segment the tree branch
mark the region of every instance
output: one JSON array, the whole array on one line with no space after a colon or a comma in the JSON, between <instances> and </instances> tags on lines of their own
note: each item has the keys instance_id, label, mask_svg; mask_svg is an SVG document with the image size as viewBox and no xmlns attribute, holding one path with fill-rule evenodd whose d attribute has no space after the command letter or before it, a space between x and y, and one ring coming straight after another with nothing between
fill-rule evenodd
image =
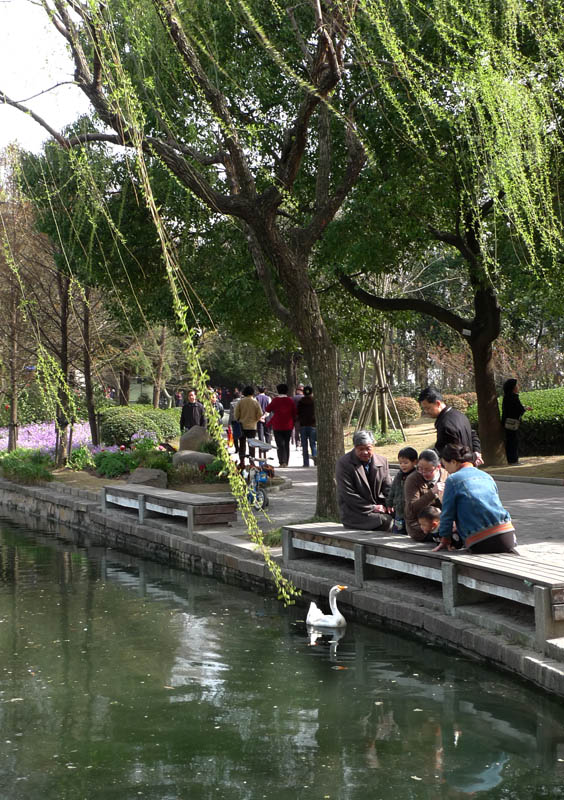
<instances>
[{"instance_id":1,"label":"tree branch","mask_svg":"<svg viewBox=\"0 0 564 800\"><path fill-rule=\"evenodd\" d=\"M247 197L254 196L256 192L254 180L248 165L224 96L211 82L205 72L196 53L182 27L176 8L175 0L152 0L155 8L177 51L186 65L189 77L195 82L203 94L214 113L221 122L226 148L229 153L238 182L240 190L244 192Z\"/></svg>"},{"instance_id":2,"label":"tree branch","mask_svg":"<svg viewBox=\"0 0 564 800\"><path fill-rule=\"evenodd\" d=\"M13 100L0 90L0 104L4 104L9 105L21 111L29 116L39 124L64 148L68 148L68 144L65 138L49 125L45 120L23 104Z\"/></svg>"},{"instance_id":3,"label":"tree branch","mask_svg":"<svg viewBox=\"0 0 564 800\"><path fill-rule=\"evenodd\" d=\"M363 289L349 276L341 273L338 277L340 283L350 294L365 305L384 312L399 311L411 311L427 315L447 325L462 335L464 330L471 331L473 322L463 318L443 307L426 300L415 298L387 298L375 296Z\"/></svg>"}]
</instances>

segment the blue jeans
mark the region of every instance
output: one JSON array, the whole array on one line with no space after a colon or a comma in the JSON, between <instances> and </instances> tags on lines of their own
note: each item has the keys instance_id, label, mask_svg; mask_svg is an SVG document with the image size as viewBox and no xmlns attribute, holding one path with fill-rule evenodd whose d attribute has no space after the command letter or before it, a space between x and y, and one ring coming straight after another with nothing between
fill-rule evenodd
<instances>
[{"instance_id":1,"label":"blue jeans","mask_svg":"<svg viewBox=\"0 0 564 800\"><path fill-rule=\"evenodd\" d=\"M302 447L303 463L304 466L309 466L309 462L308 441L310 446L312 458L315 459L317 455L317 448L316 444L317 440L316 427L310 426L300 426L300 434Z\"/></svg>"}]
</instances>

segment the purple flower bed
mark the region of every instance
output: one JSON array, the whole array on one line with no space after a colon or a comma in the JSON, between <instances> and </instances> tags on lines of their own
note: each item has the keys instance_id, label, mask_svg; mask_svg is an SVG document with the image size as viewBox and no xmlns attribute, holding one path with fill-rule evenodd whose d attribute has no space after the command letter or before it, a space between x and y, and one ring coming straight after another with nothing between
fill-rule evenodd
<instances>
[{"instance_id":1,"label":"purple flower bed","mask_svg":"<svg viewBox=\"0 0 564 800\"><path fill-rule=\"evenodd\" d=\"M55 449L55 422L45 422L27 425L20 428L18 434L18 447L28 449L37 449L46 454L53 454ZM92 450L90 428L88 422L79 422L74 425L72 440L72 450L82 445L88 445ZM0 451L6 450L8 446L8 427L0 428Z\"/></svg>"}]
</instances>

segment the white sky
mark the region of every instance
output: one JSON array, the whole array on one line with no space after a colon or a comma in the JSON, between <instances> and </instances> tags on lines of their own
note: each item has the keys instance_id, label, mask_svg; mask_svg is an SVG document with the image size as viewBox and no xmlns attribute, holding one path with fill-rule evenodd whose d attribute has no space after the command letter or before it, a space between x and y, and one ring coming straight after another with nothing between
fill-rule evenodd
<instances>
[{"instance_id":1,"label":"white sky","mask_svg":"<svg viewBox=\"0 0 564 800\"><path fill-rule=\"evenodd\" d=\"M90 109L87 101L78 88L71 86L62 86L33 100L26 101L30 96L49 88L53 85L73 78L73 64L67 52L64 39L52 26L44 10L29 0L0 0L0 91L4 92L12 99L22 102L43 118L55 129L59 130ZM20 111L0 103L0 149L16 140L24 149L38 151L43 141L49 138L48 132L37 123Z\"/></svg>"}]
</instances>

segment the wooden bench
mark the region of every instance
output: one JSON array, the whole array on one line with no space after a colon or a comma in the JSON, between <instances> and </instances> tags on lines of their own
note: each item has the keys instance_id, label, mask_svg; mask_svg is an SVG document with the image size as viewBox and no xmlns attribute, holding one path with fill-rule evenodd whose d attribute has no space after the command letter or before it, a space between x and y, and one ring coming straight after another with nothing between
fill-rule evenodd
<instances>
[{"instance_id":1,"label":"wooden bench","mask_svg":"<svg viewBox=\"0 0 564 800\"><path fill-rule=\"evenodd\" d=\"M414 542L407 537L347 529L337 523L317 523L285 527L283 531L283 558L285 566L297 558L314 556L340 558L353 563L356 584L361 587L369 580L389 577L398 573L440 583L442 587L442 602L446 613L456 617L458 607L485 601L494 596L534 608L536 645L539 650L546 650L546 640L564 636L564 569L550 564L510 554L475 555L442 551L434 553L430 546Z\"/></svg>"},{"instance_id":2,"label":"wooden bench","mask_svg":"<svg viewBox=\"0 0 564 800\"><path fill-rule=\"evenodd\" d=\"M237 519L237 505L234 499L196 494L138 484L131 484L127 486L105 486L101 493L101 504L103 512L113 506L136 510L141 524L150 516L161 515L186 519L188 531L192 531L197 526L228 524Z\"/></svg>"}]
</instances>

